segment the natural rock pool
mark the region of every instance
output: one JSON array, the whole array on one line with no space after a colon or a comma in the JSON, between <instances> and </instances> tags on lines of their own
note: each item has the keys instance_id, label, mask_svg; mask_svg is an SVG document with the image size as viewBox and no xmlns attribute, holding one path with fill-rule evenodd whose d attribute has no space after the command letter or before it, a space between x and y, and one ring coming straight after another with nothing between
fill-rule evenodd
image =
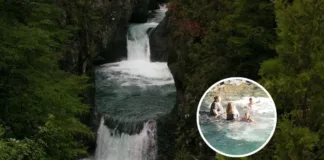
<instances>
[{"instance_id":1,"label":"natural rock pool","mask_svg":"<svg viewBox=\"0 0 324 160\"><path fill-rule=\"evenodd\" d=\"M262 89L257 87L253 84L228 84L226 85L221 85L213 89L203 100L199 110L198 120L201 132L206 141L215 149L223 153L234 156L244 155L255 151L265 144L273 132L276 122L276 111L274 103L270 97L268 97ZM248 111L255 122L256 123L249 123L241 121L230 121L226 120L226 116L219 118L215 118L208 115L213 98L214 95L220 95L222 100L221 102L225 110L228 102L232 102L236 107L241 117ZM244 107L248 104L250 96L256 101L260 101L259 103L255 103L251 109L248 110Z\"/></svg>"},{"instance_id":2,"label":"natural rock pool","mask_svg":"<svg viewBox=\"0 0 324 160\"><path fill-rule=\"evenodd\" d=\"M157 121L160 117L169 113L175 104L176 92L173 79L166 62L150 62L150 47L147 32L149 28L156 27L163 18L166 10L162 8L154 13L157 13L147 23L141 24L131 24L129 28L127 46L128 52L128 56L127 60L119 62L105 64L100 66L96 69L96 105L98 112L104 114L99 127L97 135L97 144L95 156L95 160L156 160L158 148L157 141L157 128L158 130Z\"/></svg>"}]
</instances>

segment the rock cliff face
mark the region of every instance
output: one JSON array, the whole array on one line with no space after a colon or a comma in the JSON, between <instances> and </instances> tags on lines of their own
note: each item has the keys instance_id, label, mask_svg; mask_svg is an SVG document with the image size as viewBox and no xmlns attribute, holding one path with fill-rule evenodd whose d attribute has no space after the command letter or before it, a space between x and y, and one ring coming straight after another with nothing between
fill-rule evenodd
<instances>
[{"instance_id":1,"label":"rock cliff face","mask_svg":"<svg viewBox=\"0 0 324 160\"><path fill-rule=\"evenodd\" d=\"M100 0L102 1L99 6L101 8L104 10L104 16L107 17L106 30L104 31L102 48L100 49L100 53L98 57L96 62L102 63L103 62L113 62L121 60L127 58L127 31L129 23L145 23L149 15L149 10L154 10L159 8L159 3L164 3L167 1L151 0L114 0L108 1Z\"/></svg>"},{"instance_id":2,"label":"rock cliff face","mask_svg":"<svg viewBox=\"0 0 324 160\"><path fill-rule=\"evenodd\" d=\"M57 0L57 4L63 11L61 22L63 27L72 26L76 28L71 38L71 43L68 47L68 50L60 62L63 69L71 72L75 72L82 74L92 70L92 64L96 65L104 63L117 61L127 57L127 50L126 46L127 42L126 37L128 24L134 8L134 0L92 0L81 2L74 0L69 1L65 0Z\"/></svg>"},{"instance_id":3,"label":"rock cliff face","mask_svg":"<svg viewBox=\"0 0 324 160\"><path fill-rule=\"evenodd\" d=\"M169 53L172 49L172 41L169 36L170 30L168 23L169 17L167 12L166 16L157 27L151 30L149 34L150 42L151 57L151 61L155 62L159 61L160 62L167 62Z\"/></svg>"},{"instance_id":4,"label":"rock cliff face","mask_svg":"<svg viewBox=\"0 0 324 160\"><path fill-rule=\"evenodd\" d=\"M133 10L130 20L131 23L145 23L147 20L149 10L150 0L135 0L133 4L133 6L132 10Z\"/></svg>"},{"instance_id":5,"label":"rock cliff face","mask_svg":"<svg viewBox=\"0 0 324 160\"><path fill-rule=\"evenodd\" d=\"M99 54L98 55L95 60L96 64L119 61L127 58L127 31L129 23L145 23L148 17L151 10L159 9L159 4L168 2L165 0L105 0L99 0L98 7L102 9L104 16L107 21L105 25L105 29L103 32L102 39L103 39ZM166 33L160 30L157 31L157 36L154 37L155 41ZM165 62L167 58L166 56L158 56L154 59L161 59ZM159 29L165 27L166 22L159 27Z\"/></svg>"},{"instance_id":6,"label":"rock cliff face","mask_svg":"<svg viewBox=\"0 0 324 160\"><path fill-rule=\"evenodd\" d=\"M102 43L98 49L99 53L94 60L95 64L97 64L109 62L113 62L121 60L127 57L127 39L126 39L128 23L132 14L133 6L133 0L109 0L111 1L103 0L99 0L97 7L101 10L103 18L105 21L102 33L100 39L102 39Z\"/></svg>"},{"instance_id":7,"label":"rock cliff face","mask_svg":"<svg viewBox=\"0 0 324 160\"><path fill-rule=\"evenodd\" d=\"M195 95L190 91L188 91L188 86L186 78L189 75L187 67L191 64L186 61L188 58L189 48L187 43L189 40L184 37L174 36L172 34L175 29L173 25L169 23L169 19L170 19L173 13L168 13L164 20L160 24L157 28L153 30L150 36L151 50L151 61L167 61L170 70L172 74L174 79L177 92L177 100L174 108L170 116L170 120L166 126L173 126L175 125L173 133L178 133L174 137L178 143L172 146L167 147L183 148L188 152L192 153L196 155L202 159L215 159L215 154L203 141L200 137L196 123L196 108L189 107L192 103L196 103L197 95ZM175 157L167 157L173 159ZM187 136L189 135L195 135L193 136Z\"/></svg>"},{"instance_id":8,"label":"rock cliff face","mask_svg":"<svg viewBox=\"0 0 324 160\"><path fill-rule=\"evenodd\" d=\"M173 76L178 95L177 101L181 101L182 97L184 76L184 63L180 62L185 58L185 54L188 49L187 49L186 45L179 45L180 40L174 39L171 35L171 27L169 24L169 20L170 14L167 12L165 17L157 27L153 29L148 29L150 41L151 59L151 61L156 62L167 62L170 70ZM176 48L179 47L181 48Z\"/></svg>"},{"instance_id":9,"label":"rock cliff face","mask_svg":"<svg viewBox=\"0 0 324 160\"><path fill-rule=\"evenodd\" d=\"M68 53L62 59L61 64L62 68L68 71L78 72L78 73L82 74L88 71L91 72L92 64L97 65L105 63L120 61L127 58L127 39L128 23L142 23L146 22L150 11L159 8L160 1L156 0L92 0L85 2L88 4L76 4L75 1L57 0L57 3L64 11L62 19L62 25L74 25L81 29L75 33L71 44L70 44Z\"/></svg>"},{"instance_id":10,"label":"rock cliff face","mask_svg":"<svg viewBox=\"0 0 324 160\"><path fill-rule=\"evenodd\" d=\"M96 64L119 61L127 58L127 32L129 23L145 23L149 15L149 11L152 10L158 9L159 5L157 0L108 0L110 1L104 0L99 0L100 2L98 6L100 8L103 10L103 15L107 21L105 25L105 29L102 36L102 44L99 50L99 53L95 60Z\"/></svg>"}]
</instances>

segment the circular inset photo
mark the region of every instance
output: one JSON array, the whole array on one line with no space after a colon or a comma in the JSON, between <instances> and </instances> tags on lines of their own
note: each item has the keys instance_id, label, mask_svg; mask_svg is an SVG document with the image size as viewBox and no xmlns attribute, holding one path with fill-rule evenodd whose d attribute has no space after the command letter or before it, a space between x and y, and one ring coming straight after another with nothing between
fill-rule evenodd
<instances>
[{"instance_id":1,"label":"circular inset photo","mask_svg":"<svg viewBox=\"0 0 324 160\"><path fill-rule=\"evenodd\" d=\"M272 98L265 88L253 80L239 77L234 77L221 80L210 87L203 95L199 103L197 113L197 123L200 134L208 146L218 153L230 157L245 157L254 154L263 148L270 140L275 130L277 121L277 114L275 104Z\"/></svg>"}]
</instances>

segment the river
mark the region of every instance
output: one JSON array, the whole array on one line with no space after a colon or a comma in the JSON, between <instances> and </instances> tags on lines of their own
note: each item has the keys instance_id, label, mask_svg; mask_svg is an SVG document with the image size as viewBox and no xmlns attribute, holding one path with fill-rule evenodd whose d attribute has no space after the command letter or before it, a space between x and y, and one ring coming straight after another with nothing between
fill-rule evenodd
<instances>
[{"instance_id":1,"label":"river","mask_svg":"<svg viewBox=\"0 0 324 160\"><path fill-rule=\"evenodd\" d=\"M155 11L152 17L147 23L139 24L130 24L127 37L127 45L128 55L127 59L119 62L105 64L97 67L95 73L96 95L95 97L97 110L105 115L102 119L97 133L97 145L94 158L96 160L153 160L157 158L158 145L157 142L157 122L158 118L169 113L173 107L175 103L176 92L173 79L166 62L150 62L150 50L148 30L157 26L162 20L165 15L166 8L162 7Z\"/></svg>"}]
</instances>

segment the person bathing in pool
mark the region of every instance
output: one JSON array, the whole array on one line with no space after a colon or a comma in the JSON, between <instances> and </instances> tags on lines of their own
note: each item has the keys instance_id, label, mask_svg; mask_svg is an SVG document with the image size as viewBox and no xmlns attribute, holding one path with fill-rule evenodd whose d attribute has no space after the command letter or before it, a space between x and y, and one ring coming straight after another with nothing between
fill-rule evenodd
<instances>
[{"instance_id":1,"label":"person bathing in pool","mask_svg":"<svg viewBox=\"0 0 324 160\"><path fill-rule=\"evenodd\" d=\"M234 105L230 102L231 103L228 103L226 111L227 117L226 119L229 120L237 120L239 117L239 113L235 106L232 106Z\"/></svg>"},{"instance_id":2,"label":"person bathing in pool","mask_svg":"<svg viewBox=\"0 0 324 160\"><path fill-rule=\"evenodd\" d=\"M251 99L253 98L249 98L249 102L246 107L251 109L253 104L254 104L253 100ZM260 101L260 100L256 102L255 103L259 103Z\"/></svg>"},{"instance_id":3,"label":"person bathing in pool","mask_svg":"<svg viewBox=\"0 0 324 160\"><path fill-rule=\"evenodd\" d=\"M248 123L252 122L255 122L247 112L246 112L244 117L241 118L241 121L250 122Z\"/></svg>"},{"instance_id":4,"label":"person bathing in pool","mask_svg":"<svg viewBox=\"0 0 324 160\"><path fill-rule=\"evenodd\" d=\"M215 96L214 99L213 103L211 105L210 110L210 114L213 116L217 117L223 114L224 110L222 104L220 102L220 98L219 96Z\"/></svg>"}]
</instances>

